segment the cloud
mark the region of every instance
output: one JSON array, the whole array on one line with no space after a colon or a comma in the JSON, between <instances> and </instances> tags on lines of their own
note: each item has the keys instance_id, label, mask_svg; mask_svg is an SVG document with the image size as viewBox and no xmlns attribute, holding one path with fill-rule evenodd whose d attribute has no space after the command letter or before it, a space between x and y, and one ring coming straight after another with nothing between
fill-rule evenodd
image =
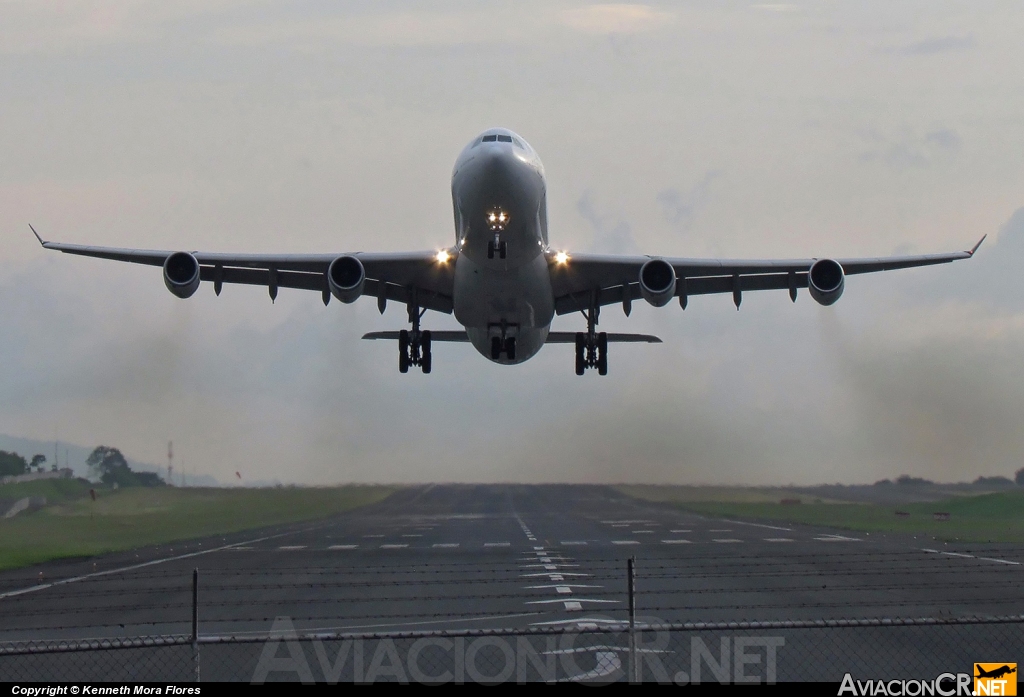
<instances>
[{"instance_id":1,"label":"cloud","mask_svg":"<svg viewBox=\"0 0 1024 697\"><path fill-rule=\"evenodd\" d=\"M593 238L591 246L591 251L612 254L634 254L639 252L639 247L633 237L629 223L616 215L599 213L597 209L592 191L586 190L577 202L576 207L578 212L590 225L593 231Z\"/></svg>"},{"instance_id":2,"label":"cloud","mask_svg":"<svg viewBox=\"0 0 1024 697\"><path fill-rule=\"evenodd\" d=\"M668 12L656 9L648 5L611 3L607 4L596 4L581 8L566 10L561 13L562 22L571 29L590 34L630 34L646 32L663 27L674 20L674 15Z\"/></svg>"},{"instance_id":3,"label":"cloud","mask_svg":"<svg viewBox=\"0 0 1024 697\"><path fill-rule=\"evenodd\" d=\"M920 135L906 131L895 137L883 135L873 130L863 131L861 135L874 143L871 148L861 153L859 160L863 163L880 163L891 169L898 171L930 167L959 151L961 143L960 135L953 129L943 128Z\"/></svg>"},{"instance_id":4,"label":"cloud","mask_svg":"<svg viewBox=\"0 0 1024 697\"><path fill-rule=\"evenodd\" d=\"M977 45L977 41L972 35L965 36L947 36L930 38L897 48L894 52L907 56L925 56L974 49Z\"/></svg>"},{"instance_id":5,"label":"cloud","mask_svg":"<svg viewBox=\"0 0 1024 697\"><path fill-rule=\"evenodd\" d=\"M712 183L722 175L720 170L711 170L706 173L703 178L685 191L677 189L666 189L659 192L656 196L656 200L661 207L665 221L681 232L686 233L691 229L696 215L707 202Z\"/></svg>"}]
</instances>

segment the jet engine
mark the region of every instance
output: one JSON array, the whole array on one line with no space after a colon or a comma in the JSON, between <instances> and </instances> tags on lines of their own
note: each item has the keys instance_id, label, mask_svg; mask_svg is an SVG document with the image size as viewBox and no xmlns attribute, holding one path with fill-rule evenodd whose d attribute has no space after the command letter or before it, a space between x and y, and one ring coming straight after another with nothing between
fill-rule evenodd
<instances>
[{"instance_id":1,"label":"jet engine","mask_svg":"<svg viewBox=\"0 0 1024 697\"><path fill-rule=\"evenodd\" d=\"M651 259L641 267L639 277L639 284L642 296L647 302L656 307L662 307L669 303L675 294L676 286L676 276L675 271L671 264L661 259Z\"/></svg>"},{"instance_id":2,"label":"jet engine","mask_svg":"<svg viewBox=\"0 0 1024 697\"><path fill-rule=\"evenodd\" d=\"M821 305L828 306L833 304L839 299L843 292L845 275L842 267L837 261L830 259L819 259L811 265L808 275L808 290L812 298Z\"/></svg>"},{"instance_id":3,"label":"jet engine","mask_svg":"<svg viewBox=\"0 0 1024 697\"><path fill-rule=\"evenodd\" d=\"M357 257L345 255L334 259L329 266L327 273L329 289L336 299L344 303L352 303L361 296L365 282L365 269Z\"/></svg>"},{"instance_id":4,"label":"jet engine","mask_svg":"<svg viewBox=\"0 0 1024 697\"><path fill-rule=\"evenodd\" d=\"M169 255L163 264L163 275L166 286L171 293L178 297L183 299L191 297L199 287L200 281L200 265L196 258L188 252L176 252Z\"/></svg>"}]
</instances>

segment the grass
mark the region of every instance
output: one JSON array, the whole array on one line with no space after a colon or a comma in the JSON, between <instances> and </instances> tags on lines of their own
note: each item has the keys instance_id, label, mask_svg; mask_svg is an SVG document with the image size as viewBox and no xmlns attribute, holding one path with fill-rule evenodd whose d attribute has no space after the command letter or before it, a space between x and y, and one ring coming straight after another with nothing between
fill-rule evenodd
<instances>
[{"instance_id":1,"label":"grass","mask_svg":"<svg viewBox=\"0 0 1024 697\"><path fill-rule=\"evenodd\" d=\"M922 535L945 541L1004 542L1024 542L1024 492L1016 491L969 496L959 496L936 502L892 505L822 502L781 505L781 495L759 497L749 492L770 490L747 490L739 487L715 494L711 490L704 496L686 491L672 492L679 489L697 489L701 487L649 487L621 486L618 490L633 497L673 504L683 509L716 517L737 517L770 521L783 521L869 532L886 532ZM934 512L950 513L949 521L937 521L932 517ZM897 509L910 515L904 516L894 515ZM647 489L662 489L660 493L650 493Z\"/></svg>"},{"instance_id":2,"label":"grass","mask_svg":"<svg viewBox=\"0 0 1024 697\"><path fill-rule=\"evenodd\" d=\"M19 567L59 558L88 556L150 545L325 517L382 500L395 491L395 487L376 486L252 489L147 488L97 489L97 501L92 501L88 494L89 485L75 480L47 480L0 486L0 498L17 498L30 495L45 495L53 505L0 522L0 569Z\"/></svg>"}]
</instances>

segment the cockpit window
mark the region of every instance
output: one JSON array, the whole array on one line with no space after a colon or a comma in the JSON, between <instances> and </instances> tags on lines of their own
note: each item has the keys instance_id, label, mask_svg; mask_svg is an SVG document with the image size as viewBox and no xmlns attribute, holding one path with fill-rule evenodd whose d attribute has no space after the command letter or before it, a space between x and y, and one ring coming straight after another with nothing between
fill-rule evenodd
<instances>
[{"instance_id":1,"label":"cockpit window","mask_svg":"<svg viewBox=\"0 0 1024 697\"><path fill-rule=\"evenodd\" d=\"M523 143L516 138L512 138L512 142L513 142L515 146L519 147L521 149L525 149Z\"/></svg>"},{"instance_id":2,"label":"cockpit window","mask_svg":"<svg viewBox=\"0 0 1024 697\"><path fill-rule=\"evenodd\" d=\"M493 135L486 135L482 138L481 142L494 142L497 138L499 136Z\"/></svg>"},{"instance_id":3,"label":"cockpit window","mask_svg":"<svg viewBox=\"0 0 1024 697\"><path fill-rule=\"evenodd\" d=\"M511 136L505 135L498 135L497 137L497 141L502 142L510 143L513 141L512 140Z\"/></svg>"}]
</instances>

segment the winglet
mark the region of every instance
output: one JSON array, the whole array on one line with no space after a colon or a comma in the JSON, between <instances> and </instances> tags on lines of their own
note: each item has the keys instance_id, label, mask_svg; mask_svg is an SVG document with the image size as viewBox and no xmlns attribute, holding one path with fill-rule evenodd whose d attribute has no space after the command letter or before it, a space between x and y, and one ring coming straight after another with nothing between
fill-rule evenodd
<instances>
[{"instance_id":1,"label":"winglet","mask_svg":"<svg viewBox=\"0 0 1024 697\"><path fill-rule=\"evenodd\" d=\"M33 233L41 245L45 247L46 242L43 240L31 224L29 224L30 229Z\"/></svg>"},{"instance_id":2,"label":"winglet","mask_svg":"<svg viewBox=\"0 0 1024 697\"><path fill-rule=\"evenodd\" d=\"M986 233L977 243L973 248L968 251L969 255L973 256L974 254L985 240L988 237Z\"/></svg>"}]
</instances>

